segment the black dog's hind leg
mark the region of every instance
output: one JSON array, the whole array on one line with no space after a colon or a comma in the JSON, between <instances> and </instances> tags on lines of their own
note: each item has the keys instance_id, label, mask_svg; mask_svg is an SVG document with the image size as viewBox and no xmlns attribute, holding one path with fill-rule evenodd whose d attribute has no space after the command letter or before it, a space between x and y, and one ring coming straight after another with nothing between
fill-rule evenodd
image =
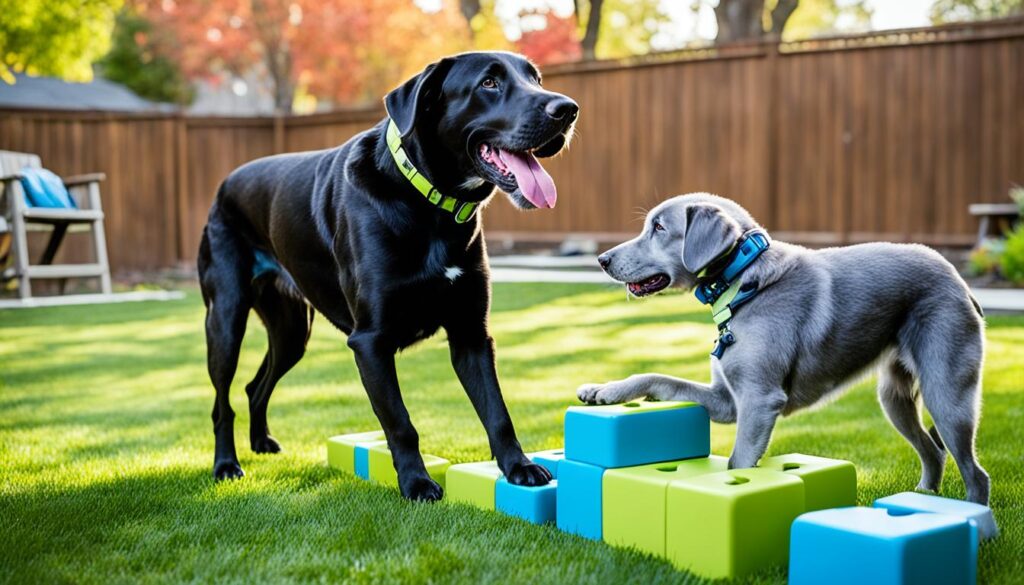
<instances>
[{"instance_id":1,"label":"black dog's hind leg","mask_svg":"<svg viewBox=\"0 0 1024 585\"><path fill-rule=\"evenodd\" d=\"M385 433L398 477L400 490L403 496L412 500L436 501L442 498L443 490L427 473L419 451L418 436L401 397L394 360L396 346L386 340L386 336L375 330L357 330L348 337L348 345L353 351L364 387L370 399L372 407Z\"/></svg>"},{"instance_id":2,"label":"black dog's hind leg","mask_svg":"<svg viewBox=\"0 0 1024 585\"><path fill-rule=\"evenodd\" d=\"M245 388L249 398L250 420L250 440L252 450L257 453L278 453L281 449L280 444L270 435L267 423L267 411L270 398L279 380L303 357L311 331L313 310L303 301L280 291L271 277L256 285L254 308L267 329L268 337L268 349L256 376Z\"/></svg>"},{"instance_id":3,"label":"black dog's hind leg","mask_svg":"<svg viewBox=\"0 0 1024 585\"><path fill-rule=\"evenodd\" d=\"M229 389L237 367L240 348L245 331L248 313L251 307L251 254L233 232L211 212L211 220L206 227L201 244L198 265L204 302L207 308L206 329L209 374L216 391L216 397L212 415L216 446L213 474L217 480L240 478L244 473L237 458L233 433L234 413L230 406Z\"/></svg>"}]
</instances>

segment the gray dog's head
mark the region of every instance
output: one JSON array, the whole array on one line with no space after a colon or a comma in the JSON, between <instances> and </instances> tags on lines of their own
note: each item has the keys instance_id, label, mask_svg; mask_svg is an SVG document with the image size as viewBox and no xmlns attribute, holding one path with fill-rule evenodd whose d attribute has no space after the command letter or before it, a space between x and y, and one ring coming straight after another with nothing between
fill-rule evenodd
<instances>
[{"instance_id":1,"label":"gray dog's head","mask_svg":"<svg viewBox=\"0 0 1024 585\"><path fill-rule=\"evenodd\" d=\"M673 197L660 204L648 213L640 236L621 244L599 256L600 266L615 280L626 283L630 293L638 297L653 294L669 287L688 289L695 287L698 273L710 263L727 252L745 231L759 227L749 213L735 202L708 193L695 193Z\"/></svg>"}]
</instances>

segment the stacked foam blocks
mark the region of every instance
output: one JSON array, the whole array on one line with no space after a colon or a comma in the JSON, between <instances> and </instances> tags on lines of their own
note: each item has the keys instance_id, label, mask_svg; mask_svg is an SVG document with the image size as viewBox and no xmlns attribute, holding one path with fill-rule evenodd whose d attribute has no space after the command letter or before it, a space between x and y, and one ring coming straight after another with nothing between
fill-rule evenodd
<instances>
[{"instance_id":1,"label":"stacked foam blocks","mask_svg":"<svg viewBox=\"0 0 1024 585\"><path fill-rule=\"evenodd\" d=\"M790 562L790 579L795 583L836 582L912 583L924 574L930 582L973 583L978 539L996 532L987 508L953 500L905 493L875 502L878 508L851 508L856 502L856 470L849 462L797 454L764 458L758 468L727 470L727 459L710 454L710 422L704 408L694 403L638 401L619 405L570 407L565 417L565 448L528 454L532 461L545 466L555 479L547 486L529 487L510 484L493 461L449 465L446 460L424 455L429 474L446 488L446 499L512 515L537 524L553 523L566 532L667 558L677 567L710 578L734 578ZM328 442L329 465L392 486L398 482L381 432L333 437ZM915 551L921 542L943 550L943 561L959 568L940 571L944 579L936 580L934 567L919 566ZM860 552L883 557L881 562L868 561Z\"/></svg>"}]
</instances>

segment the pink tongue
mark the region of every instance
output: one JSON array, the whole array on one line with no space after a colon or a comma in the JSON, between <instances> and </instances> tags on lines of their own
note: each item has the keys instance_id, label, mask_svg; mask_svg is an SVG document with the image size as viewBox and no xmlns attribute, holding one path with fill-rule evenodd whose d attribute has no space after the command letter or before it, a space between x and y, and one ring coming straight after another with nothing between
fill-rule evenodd
<instances>
[{"instance_id":1,"label":"pink tongue","mask_svg":"<svg viewBox=\"0 0 1024 585\"><path fill-rule=\"evenodd\" d=\"M538 208L554 208L557 198L557 191L552 179L532 154L527 152L515 153L509 151L499 150L498 153L506 163L514 175L521 191L525 198Z\"/></svg>"}]
</instances>

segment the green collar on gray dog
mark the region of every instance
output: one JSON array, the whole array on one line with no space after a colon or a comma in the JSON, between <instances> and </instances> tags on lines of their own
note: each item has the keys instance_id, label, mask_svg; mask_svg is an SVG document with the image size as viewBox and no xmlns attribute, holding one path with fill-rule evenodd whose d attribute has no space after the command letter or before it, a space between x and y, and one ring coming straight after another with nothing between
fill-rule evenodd
<instances>
[{"instance_id":1,"label":"green collar on gray dog","mask_svg":"<svg viewBox=\"0 0 1024 585\"><path fill-rule=\"evenodd\" d=\"M435 189L428 179L416 169L402 145L400 132L395 122L389 118L386 134L388 147L400 171L419 192L432 204L439 208L454 214L455 223L465 223L472 218L480 204L479 202L465 202L449 196L443 195Z\"/></svg>"}]
</instances>

